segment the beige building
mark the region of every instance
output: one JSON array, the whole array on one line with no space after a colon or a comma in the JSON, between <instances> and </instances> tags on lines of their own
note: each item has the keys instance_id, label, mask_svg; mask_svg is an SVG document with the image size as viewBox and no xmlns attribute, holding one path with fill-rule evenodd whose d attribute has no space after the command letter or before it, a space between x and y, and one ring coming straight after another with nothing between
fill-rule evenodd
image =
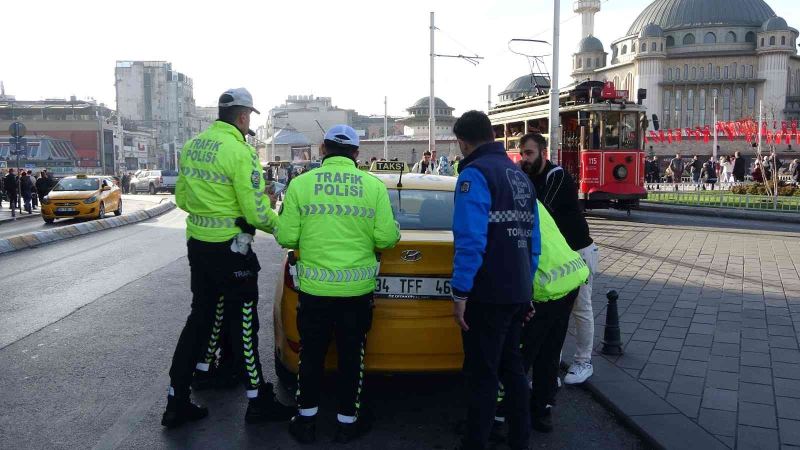
<instances>
[{"instance_id":1,"label":"beige building","mask_svg":"<svg viewBox=\"0 0 800 450\"><path fill-rule=\"evenodd\" d=\"M573 58L573 77L576 82L587 80L613 81L618 90L628 90L630 100L635 101L638 89L647 89L647 98L644 102L650 115L657 115L662 129L691 128L713 124L714 98L716 103L718 121L728 121L759 117L759 102L763 102L765 120L780 122L800 118L800 57L797 53L798 32L777 15L764 0L656 0L647 5L624 35L609 44L608 49L593 35L594 15L600 11L601 0L577 0L574 11L583 15L583 37ZM670 152L669 148L655 144L656 150ZM683 142L690 152L696 143Z\"/></svg>"}]
</instances>

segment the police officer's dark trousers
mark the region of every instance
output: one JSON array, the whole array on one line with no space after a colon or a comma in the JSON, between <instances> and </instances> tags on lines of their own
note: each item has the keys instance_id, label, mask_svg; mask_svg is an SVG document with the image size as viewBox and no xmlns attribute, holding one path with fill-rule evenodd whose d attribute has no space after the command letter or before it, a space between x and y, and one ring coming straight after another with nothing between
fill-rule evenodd
<instances>
[{"instance_id":1,"label":"police officer's dark trousers","mask_svg":"<svg viewBox=\"0 0 800 450\"><path fill-rule=\"evenodd\" d=\"M560 299L547 302L534 302L535 313L531 321L526 324L522 333L522 350L525 372L532 368L532 388L530 402L531 413L537 418L546 414L546 406L554 401L557 385L556 379L558 375L560 354L566 336L571 311L580 289L576 289Z\"/></svg>"},{"instance_id":2,"label":"police officer's dark trousers","mask_svg":"<svg viewBox=\"0 0 800 450\"><path fill-rule=\"evenodd\" d=\"M498 382L502 380L506 393L506 413L509 425L508 442L512 449L528 448L530 436L529 389L523 366L520 350L520 343L523 321L528 304L500 305L467 301L465 317L469 330L462 333L465 357L464 364L464 373L468 398L468 408L467 425L463 443L467 449L484 449L487 445L492 424L495 416Z\"/></svg>"},{"instance_id":3,"label":"police officer's dark trousers","mask_svg":"<svg viewBox=\"0 0 800 450\"><path fill-rule=\"evenodd\" d=\"M335 338L338 357L338 376L337 383L338 411L340 418L357 418L359 413L363 385L366 336L372 324L373 293L355 297L325 297L312 295L300 292L297 320L301 346L297 396L297 402L301 415L311 416L316 414L319 403L325 358L333 334Z\"/></svg>"},{"instance_id":4,"label":"police officer's dark trousers","mask_svg":"<svg viewBox=\"0 0 800 450\"><path fill-rule=\"evenodd\" d=\"M258 337L259 323L257 310L258 290L257 278L260 267L256 255L250 250L246 256L231 250L231 241L220 243L211 243L190 239L188 243L188 256L191 272L191 288L193 295L190 313L177 345L170 370L171 386L176 397L188 396L193 373L197 362L202 360L213 328L219 300L223 297L222 310L222 326L226 327L233 344L232 356L236 367L240 367L245 379L248 397L253 398L257 396L259 387L263 382L262 372L258 349Z\"/></svg>"}]
</instances>

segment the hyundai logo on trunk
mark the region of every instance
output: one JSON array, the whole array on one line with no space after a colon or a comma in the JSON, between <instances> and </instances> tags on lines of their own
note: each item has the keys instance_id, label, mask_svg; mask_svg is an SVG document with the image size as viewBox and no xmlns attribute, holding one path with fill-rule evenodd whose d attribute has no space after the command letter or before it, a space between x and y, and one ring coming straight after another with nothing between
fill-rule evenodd
<instances>
[{"instance_id":1,"label":"hyundai logo on trunk","mask_svg":"<svg viewBox=\"0 0 800 450\"><path fill-rule=\"evenodd\" d=\"M417 250L406 250L401 253L401 258L405 261L414 262L419 261L422 257L422 255L421 251Z\"/></svg>"}]
</instances>

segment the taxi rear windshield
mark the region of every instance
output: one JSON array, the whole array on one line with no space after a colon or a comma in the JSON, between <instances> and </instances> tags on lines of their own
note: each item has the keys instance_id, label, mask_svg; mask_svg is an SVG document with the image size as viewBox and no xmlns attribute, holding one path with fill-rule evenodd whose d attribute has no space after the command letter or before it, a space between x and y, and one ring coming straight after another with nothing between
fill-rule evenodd
<instances>
[{"instance_id":1,"label":"taxi rear windshield","mask_svg":"<svg viewBox=\"0 0 800 450\"><path fill-rule=\"evenodd\" d=\"M66 178L59 181L59 182L53 189L53 191L94 191L99 189L99 180L90 178L84 179L73 178L67 179Z\"/></svg>"},{"instance_id":2,"label":"taxi rear windshield","mask_svg":"<svg viewBox=\"0 0 800 450\"><path fill-rule=\"evenodd\" d=\"M453 204L453 192L441 191L413 190L405 190L389 189L389 196L395 220L399 223L401 230L452 230Z\"/></svg>"}]
</instances>

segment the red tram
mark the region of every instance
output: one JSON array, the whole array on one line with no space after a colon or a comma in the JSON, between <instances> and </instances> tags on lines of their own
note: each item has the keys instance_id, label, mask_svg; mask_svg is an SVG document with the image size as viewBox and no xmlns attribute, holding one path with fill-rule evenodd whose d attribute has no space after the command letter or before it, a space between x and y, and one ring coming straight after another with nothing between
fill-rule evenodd
<instances>
[{"instance_id":1,"label":"red tram","mask_svg":"<svg viewBox=\"0 0 800 450\"><path fill-rule=\"evenodd\" d=\"M638 206L639 201L647 197L645 186L645 154L643 150L643 137L646 126L646 111L644 106L627 100L628 91L616 91L612 83L587 81L561 93L559 110L561 137L558 155L560 164L574 176L578 184L578 195L586 209L615 208L629 210ZM519 148L520 138L527 132L538 132L549 138L549 95L530 97L499 105L488 112L494 128L496 139L505 144L510 158L516 161L520 159Z\"/></svg>"}]
</instances>

